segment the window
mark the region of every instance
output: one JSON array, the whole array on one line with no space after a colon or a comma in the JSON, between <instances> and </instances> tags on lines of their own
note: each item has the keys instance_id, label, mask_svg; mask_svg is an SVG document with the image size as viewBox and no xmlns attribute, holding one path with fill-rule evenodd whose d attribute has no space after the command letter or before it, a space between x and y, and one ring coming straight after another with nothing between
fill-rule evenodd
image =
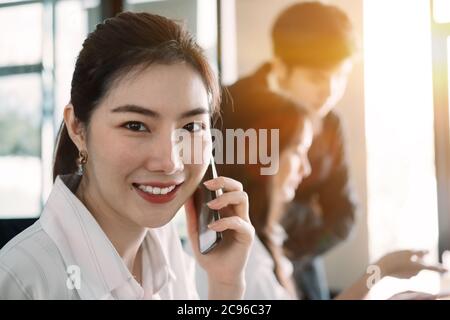
<instances>
[{"instance_id":1,"label":"window","mask_svg":"<svg viewBox=\"0 0 450 320\"><path fill-rule=\"evenodd\" d=\"M92 1L64 0L40 1L3 1L0 5L0 175L0 218L12 218L35 217L39 214L52 186L52 159L56 134L62 119L62 111L70 98L70 83L76 57L89 27L88 22L95 24L98 20L98 2Z\"/></svg>"},{"instance_id":2,"label":"window","mask_svg":"<svg viewBox=\"0 0 450 320\"><path fill-rule=\"evenodd\" d=\"M40 3L33 3L31 4L0 8L0 37L1 41L0 60L0 66L6 66L36 64L40 62L42 57L42 31L43 5Z\"/></svg>"},{"instance_id":3,"label":"window","mask_svg":"<svg viewBox=\"0 0 450 320\"><path fill-rule=\"evenodd\" d=\"M369 252L372 261L386 253L398 249L428 249L432 254L433 262L438 260L438 223L436 177L434 141L434 116L432 82L431 35L430 6L427 0L414 1L402 0L389 1L389 10L386 10L386 3L367 0L364 4L364 38L366 127L368 170L368 206ZM433 274L424 276L421 281L396 280L390 288L402 290L412 289L431 292L439 291L439 279ZM375 295L376 298L385 298L395 292L389 291L389 286L383 288L384 296ZM382 16L383 24L379 23Z\"/></svg>"},{"instance_id":4,"label":"window","mask_svg":"<svg viewBox=\"0 0 450 320\"><path fill-rule=\"evenodd\" d=\"M450 1L446 0L433 0L433 13L434 21L438 23L450 23Z\"/></svg>"},{"instance_id":5,"label":"window","mask_svg":"<svg viewBox=\"0 0 450 320\"><path fill-rule=\"evenodd\" d=\"M39 74L33 73L29 74L13 75L0 77L0 177L0 203L1 217L28 217L37 215L40 210L41 185L40 130L42 110L42 100L41 79Z\"/></svg>"}]
</instances>

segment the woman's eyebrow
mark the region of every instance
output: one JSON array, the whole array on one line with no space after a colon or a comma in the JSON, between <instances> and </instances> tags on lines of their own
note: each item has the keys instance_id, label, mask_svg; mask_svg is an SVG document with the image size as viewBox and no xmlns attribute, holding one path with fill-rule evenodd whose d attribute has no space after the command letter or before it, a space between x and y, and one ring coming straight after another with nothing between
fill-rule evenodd
<instances>
[{"instance_id":1,"label":"woman's eyebrow","mask_svg":"<svg viewBox=\"0 0 450 320\"><path fill-rule=\"evenodd\" d=\"M158 113L150 109L135 105L124 105L115 108L111 111L114 113L135 113L146 116L155 118L159 118L160 116Z\"/></svg>"},{"instance_id":2,"label":"woman's eyebrow","mask_svg":"<svg viewBox=\"0 0 450 320\"><path fill-rule=\"evenodd\" d=\"M181 114L179 117L181 119L198 115L203 114L208 114L210 113L209 109L203 108L204 107L200 107L188 111Z\"/></svg>"},{"instance_id":3,"label":"woman's eyebrow","mask_svg":"<svg viewBox=\"0 0 450 320\"><path fill-rule=\"evenodd\" d=\"M113 109L112 112L116 113L135 113L146 116L156 118L161 118L160 114L155 111L151 110L151 109L140 106L134 105L122 105L124 106L120 106ZM205 114L210 114L209 109L207 109L203 107L199 107L182 113L179 117L181 119L194 116L196 115Z\"/></svg>"}]
</instances>

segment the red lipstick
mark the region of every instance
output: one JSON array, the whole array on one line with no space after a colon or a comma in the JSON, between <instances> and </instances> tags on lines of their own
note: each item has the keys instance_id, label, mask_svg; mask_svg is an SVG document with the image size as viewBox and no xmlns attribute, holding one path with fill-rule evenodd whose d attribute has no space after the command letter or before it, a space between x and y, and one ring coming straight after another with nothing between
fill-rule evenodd
<instances>
[{"instance_id":1,"label":"red lipstick","mask_svg":"<svg viewBox=\"0 0 450 320\"><path fill-rule=\"evenodd\" d=\"M156 187L163 188L175 185L175 183L144 183L142 184L133 184L133 186L139 195L145 200L151 203L160 204L166 203L172 201L176 196L176 194L181 184L176 185L174 189L171 191L165 194L153 194L143 191L137 186L142 185Z\"/></svg>"}]
</instances>

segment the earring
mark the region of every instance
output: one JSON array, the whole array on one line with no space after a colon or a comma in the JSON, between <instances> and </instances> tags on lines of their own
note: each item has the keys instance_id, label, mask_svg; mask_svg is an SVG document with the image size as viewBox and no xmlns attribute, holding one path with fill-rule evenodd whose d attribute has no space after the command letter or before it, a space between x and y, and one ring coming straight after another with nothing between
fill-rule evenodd
<instances>
[{"instance_id":1,"label":"earring","mask_svg":"<svg viewBox=\"0 0 450 320\"><path fill-rule=\"evenodd\" d=\"M79 152L79 156L77 160L77 164L78 168L77 174L81 176L84 172L84 165L87 163L88 159L88 155L87 151L83 150L82 150L80 151Z\"/></svg>"}]
</instances>

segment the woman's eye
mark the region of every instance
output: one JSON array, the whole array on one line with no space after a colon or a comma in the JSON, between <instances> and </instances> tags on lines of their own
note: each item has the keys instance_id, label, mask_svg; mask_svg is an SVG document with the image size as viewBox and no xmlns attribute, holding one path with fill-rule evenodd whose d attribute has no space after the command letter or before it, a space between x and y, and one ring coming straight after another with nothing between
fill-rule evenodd
<instances>
[{"instance_id":1,"label":"woman's eye","mask_svg":"<svg viewBox=\"0 0 450 320\"><path fill-rule=\"evenodd\" d=\"M203 129L204 129L204 125L202 123L198 122L191 122L183 127L183 129L185 129L189 131L190 132L197 132Z\"/></svg>"},{"instance_id":2,"label":"woman's eye","mask_svg":"<svg viewBox=\"0 0 450 320\"><path fill-rule=\"evenodd\" d=\"M130 130L133 131L137 132L148 131L145 125L140 122L136 122L134 121L132 122L127 122L124 126L125 128Z\"/></svg>"}]
</instances>

